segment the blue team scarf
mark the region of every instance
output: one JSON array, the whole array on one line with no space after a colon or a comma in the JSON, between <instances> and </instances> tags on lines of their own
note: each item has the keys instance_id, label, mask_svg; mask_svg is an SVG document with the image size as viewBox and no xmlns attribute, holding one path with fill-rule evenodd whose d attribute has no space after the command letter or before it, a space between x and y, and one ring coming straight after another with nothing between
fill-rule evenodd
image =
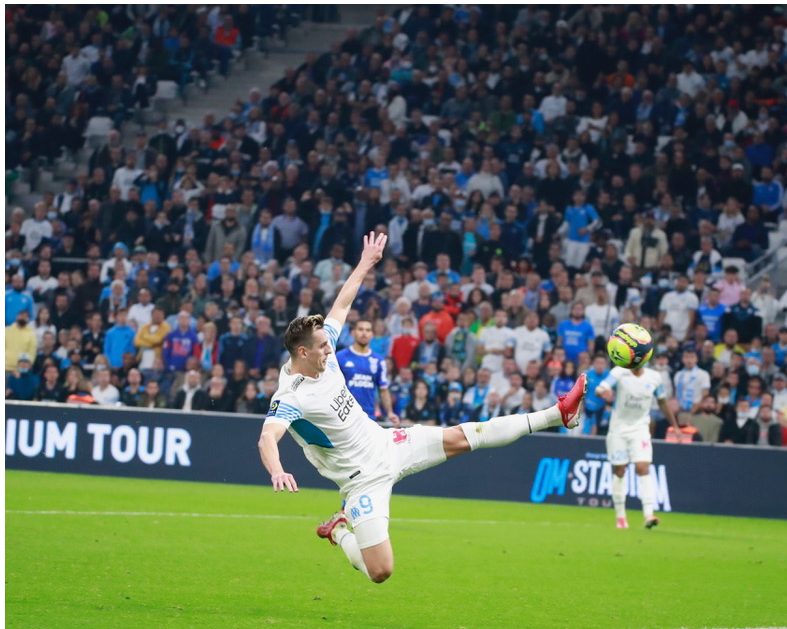
<instances>
[{"instance_id":1,"label":"blue team scarf","mask_svg":"<svg viewBox=\"0 0 787 629\"><path fill-rule=\"evenodd\" d=\"M253 230L252 248L255 253L255 257L263 262L267 262L272 259L274 250L274 229L272 225L267 226L267 234L264 240L262 238L262 226L258 224Z\"/></svg>"}]
</instances>

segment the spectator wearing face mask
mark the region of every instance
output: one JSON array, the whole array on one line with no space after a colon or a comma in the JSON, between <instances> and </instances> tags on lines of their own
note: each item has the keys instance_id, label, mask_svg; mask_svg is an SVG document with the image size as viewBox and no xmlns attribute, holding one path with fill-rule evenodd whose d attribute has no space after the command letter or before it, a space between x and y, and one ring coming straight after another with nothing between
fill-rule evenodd
<instances>
[{"instance_id":1,"label":"spectator wearing face mask","mask_svg":"<svg viewBox=\"0 0 787 629\"><path fill-rule=\"evenodd\" d=\"M753 444L757 442L759 433L759 427L752 417L756 416L756 409L754 412L746 399L739 399L735 406L735 414L725 419L724 424L721 430L720 441L725 443L748 444Z\"/></svg>"},{"instance_id":2,"label":"spectator wearing face mask","mask_svg":"<svg viewBox=\"0 0 787 629\"><path fill-rule=\"evenodd\" d=\"M27 401L32 400L40 381L39 377L31 372L31 359L29 353L23 353L18 356L17 367L7 379L6 396L7 399L21 400Z\"/></svg>"},{"instance_id":3,"label":"spectator wearing face mask","mask_svg":"<svg viewBox=\"0 0 787 629\"><path fill-rule=\"evenodd\" d=\"M5 372L11 372L16 371L18 367L18 362L23 355L27 355L28 357L35 356L37 351L37 339L33 328L29 324L30 316L27 310L20 310L17 314L14 322L5 328Z\"/></svg>"}]
</instances>

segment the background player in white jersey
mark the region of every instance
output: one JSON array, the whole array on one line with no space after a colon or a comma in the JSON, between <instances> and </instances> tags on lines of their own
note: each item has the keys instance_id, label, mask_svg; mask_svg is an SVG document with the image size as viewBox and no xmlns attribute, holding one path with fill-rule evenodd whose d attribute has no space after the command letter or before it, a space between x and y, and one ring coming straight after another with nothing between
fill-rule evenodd
<instances>
[{"instance_id":1,"label":"background player in white jersey","mask_svg":"<svg viewBox=\"0 0 787 629\"><path fill-rule=\"evenodd\" d=\"M375 582L384 582L393 572L393 551L388 535L389 503L393 484L404 477L440 463L456 455L480 448L506 445L527 434L553 426L576 427L587 378L582 374L572 390L552 407L539 412L493 418L483 423L470 422L448 428L418 425L403 429L385 429L368 418L347 388L334 353L338 336L363 279L382 257L387 237L373 233L365 238L360 262L341 289L327 318L317 315L295 318L288 327L283 340L291 358L281 371L278 389L274 396L258 443L263 463L270 474L274 490L298 491L294 476L285 471L279 455L278 443L287 430L303 449L307 458L321 474L338 485L352 526L352 532L344 512L339 512L317 528L318 535L341 547L352 565Z\"/></svg>"},{"instance_id":2,"label":"background player in white jersey","mask_svg":"<svg viewBox=\"0 0 787 629\"><path fill-rule=\"evenodd\" d=\"M610 401L614 394L614 404L606 439L608 459L613 468L612 496L616 514L616 528L628 528L625 505L626 495L625 473L629 462L634 464L639 483L640 495L646 528L651 528L660 522L654 514L654 489L650 471L652 459L652 446L650 428L650 411L654 396L661 410L672 425L679 440L681 439L681 432L676 419L668 405L661 377L655 370L642 367L632 370L615 367L596 389L596 395Z\"/></svg>"}]
</instances>

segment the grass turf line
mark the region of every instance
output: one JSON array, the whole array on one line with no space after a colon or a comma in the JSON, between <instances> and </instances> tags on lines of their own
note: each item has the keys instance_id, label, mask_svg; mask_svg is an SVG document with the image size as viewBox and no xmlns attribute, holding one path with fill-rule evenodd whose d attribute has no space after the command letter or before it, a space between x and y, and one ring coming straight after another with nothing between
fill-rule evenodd
<instances>
[{"instance_id":1,"label":"grass turf line","mask_svg":"<svg viewBox=\"0 0 787 629\"><path fill-rule=\"evenodd\" d=\"M612 510L525 504L393 496L391 532L397 563L393 579L378 587L351 569L343 554L314 535L314 526L338 506L338 493L303 489L299 495L272 494L270 488L18 472L6 472L6 628L96 628L181 627L191 629L258 629L262 627L465 628L637 628L772 627L785 624L787 602L779 587L787 571L787 522L663 513L662 526L653 531L615 529ZM48 515L15 511L83 511L91 514ZM631 524L639 522L639 513L629 511Z\"/></svg>"}]
</instances>

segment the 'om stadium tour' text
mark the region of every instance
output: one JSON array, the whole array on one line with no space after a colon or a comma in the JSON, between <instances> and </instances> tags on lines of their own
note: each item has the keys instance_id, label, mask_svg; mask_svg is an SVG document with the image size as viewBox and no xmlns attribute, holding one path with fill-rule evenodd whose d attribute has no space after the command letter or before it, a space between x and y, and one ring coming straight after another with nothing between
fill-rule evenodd
<instances>
[{"instance_id":1,"label":"'om stadium tour' text","mask_svg":"<svg viewBox=\"0 0 787 629\"><path fill-rule=\"evenodd\" d=\"M612 467L603 454L587 453L586 458L573 461L567 458L544 457L539 462L530 493L531 502L550 502L550 497L559 496L574 496L578 505L597 507L611 507ZM655 499L660 511L672 511L665 465L650 465L650 474L654 484ZM634 465L630 464L626 475L627 483L627 496L639 496L637 477L634 471ZM564 500L553 500L553 502L567 502Z\"/></svg>"}]
</instances>

